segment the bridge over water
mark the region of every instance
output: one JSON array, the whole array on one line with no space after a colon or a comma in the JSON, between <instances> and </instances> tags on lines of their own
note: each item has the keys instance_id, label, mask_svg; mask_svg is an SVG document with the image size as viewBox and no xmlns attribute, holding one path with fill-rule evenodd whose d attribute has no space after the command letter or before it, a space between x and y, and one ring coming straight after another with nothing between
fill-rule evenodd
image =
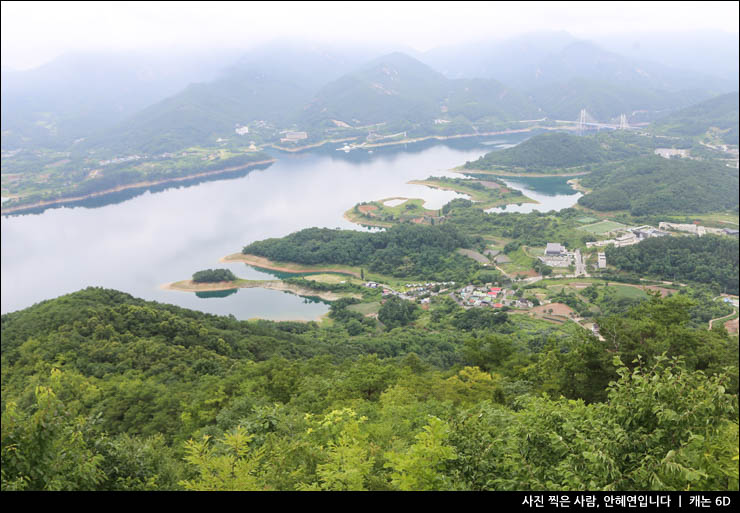
<instances>
[{"instance_id":1,"label":"bridge over water","mask_svg":"<svg viewBox=\"0 0 740 513\"><path fill-rule=\"evenodd\" d=\"M569 124L576 124L578 130L584 130L591 127L600 128L605 128L617 130L622 130L637 129L629 125L626 114L621 114L619 124L607 123L603 123L598 121L589 114L584 107L580 112L578 120L554 120L558 123Z\"/></svg>"}]
</instances>

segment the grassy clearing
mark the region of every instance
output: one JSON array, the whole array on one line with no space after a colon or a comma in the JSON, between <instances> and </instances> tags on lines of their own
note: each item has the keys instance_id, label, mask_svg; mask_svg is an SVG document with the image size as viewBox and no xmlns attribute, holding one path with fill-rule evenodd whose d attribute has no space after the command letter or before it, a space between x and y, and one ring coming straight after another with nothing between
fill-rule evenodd
<instances>
[{"instance_id":1,"label":"grassy clearing","mask_svg":"<svg viewBox=\"0 0 740 513\"><path fill-rule=\"evenodd\" d=\"M513 261L508 265L514 265L518 267L522 270L526 270L531 269L533 263L535 259L529 256L525 251L522 246L515 251L508 254L509 258Z\"/></svg>"},{"instance_id":2,"label":"grassy clearing","mask_svg":"<svg viewBox=\"0 0 740 513\"><path fill-rule=\"evenodd\" d=\"M580 227L580 229L598 235L617 230L627 228L627 226L620 223L608 220L604 220L596 223Z\"/></svg>"},{"instance_id":3,"label":"grassy clearing","mask_svg":"<svg viewBox=\"0 0 740 513\"><path fill-rule=\"evenodd\" d=\"M371 302L369 303L363 303L347 306L349 310L357 312L363 315L377 314L381 306L381 302Z\"/></svg>"},{"instance_id":4,"label":"grassy clearing","mask_svg":"<svg viewBox=\"0 0 740 513\"><path fill-rule=\"evenodd\" d=\"M369 226L390 227L395 223L409 221L423 222L425 216L430 217L436 217L440 214L438 210L429 210L424 207L425 201L419 198L409 198L393 197L356 205L344 213L344 218L352 222L362 225ZM405 200L398 205L390 206L386 205L385 202L393 200Z\"/></svg>"},{"instance_id":5,"label":"grassy clearing","mask_svg":"<svg viewBox=\"0 0 740 513\"><path fill-rule=\"evenodd\" d=\"M615 291L618 298L641 299L647 298L647 293L643 290L639 288L623 285L609 285L607 288Z\"/></svg>"},{"instance_id":6,"label":"grassy clearing","mask_svg":"<svg viewBox=\"0 0 740 513\"><path fill-rule=\"evenodd\" d=\"M507 263L499 264L499 265L506 273L511 275L522 274L528 276L535 276L538 274L532 269L532 265L535 259L530 257L525 253L524 248L521 247L507 255L506 255L511 261Z\"/></svg>"}]
</instances>

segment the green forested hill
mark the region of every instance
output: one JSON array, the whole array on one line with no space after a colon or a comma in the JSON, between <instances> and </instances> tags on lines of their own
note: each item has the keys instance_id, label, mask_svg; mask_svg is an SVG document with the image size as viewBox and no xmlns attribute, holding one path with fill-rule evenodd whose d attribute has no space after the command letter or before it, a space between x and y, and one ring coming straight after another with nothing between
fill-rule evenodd
<instances>
[{"instance_id":1,"label":"green forested hill","mask_svg":"<svg viewBox=\"0 0 740 513\"><path fill-rule=\"evenodd\" d=\"M502 151L490 152L476 161L466 163L465 168L470 169L489 169L500 166L536 171L535 170L576 167L588 163L604 161L604 154L598 142L593 138L576 136L564 133L549 133L535 136L512 148L508 148Z\"/></svg>"},{"instance_id":2,"label":"green forested hill","mask_svg":"<svg viewBox=\"0 0 740 513\"><path fill-rule=\"evenodd\" d=\"M251 243L243 248L243 253L261 256L273 260L312 265L316 264L367 265L370 271L397 276L409 276L446 281L464 279L473 264L468 258L455 253L455 249L470 247L472 240L450 225L431 226L403 224L381 232L369 233L347 230L338 230L314 228L305 229L282 238L268 239Z\"/></svg>"},{"instance_id":3,"label":"green forested hill","mask_svg":"<svg viewBox=\"0 0 740 513\"><path fill-rule=\"evenodd\" d=\"M448 81L444 76L412 58L400 53L394 53L371 62L359 70L344 76L324 86L316 95L302 115L304 122L308 124L315 124L321 121L335 119L353 125L366 125L385 122L390 123L402 121L429 121L439 113L439 101L447 94Z\"/></svg>"},{"instance_id":4,"label":"green forested hill","mask_svg":"<svg viewBox=\"0 0 740 513\"><path fill-rule=\"evenodd\" d=\"M351 336L338 324L323 329L314 323L245 322L136 299L121 292L91 288L2 316L2 490L144 490L167 489L220 490L542 490L546 489L619 490L737 489L737 343L721 330L693 329L688 322L690 302L682 296L645 301L623 315L599 319L607 340L596 339L581 329L563 329L543 345L528 344L524 333L506 331L509 322L463 334L450 327L458 306L434 305L430 324Z\"/></svg>"},{"instance_id":5,"label":"green forested hill","mask_svg":"<svg viewBox=\"0 0 740 513\"><path fill-rule=\"evenodd\" d=\"M712 127L718 128L721 132L721 139L728 144L738 144L738 130L739 120L738 93L734 92L713 98L678 111L658 120L653 124L653 128L659 133L681 136L697 136L703 134Z\"/></svg>"},{"instance_id":6,"label":"green forested hill","mask_svg":"<svg viewBox=\"0 0 740 513\"><path fill-rule=\"evenodd\" d=\"M738 173L722 163L695 160L667 159L653 155L626 160L622 162L606 164L596 167L593 172L581 180L582 185L595 190L579 199L579 204L599 211L626 210L636 216L654 214L712 212L738 209Z\"/></svg>"},{"instance_id":7,"label":"green forested hill","mask_svg":"<svg viewBox=\"0 0 740 513\"><path fill-rule=\"evenodd\" d=\"M562 132L554 132L537 135L514 147L499 151L490 152L477 160L465 164L464 169L494 169L511 170L525 172L547 172L620 159L651 152L652 141L648 138L625 133L618 133L578 136Z\"/></svg>"}]
</instances>

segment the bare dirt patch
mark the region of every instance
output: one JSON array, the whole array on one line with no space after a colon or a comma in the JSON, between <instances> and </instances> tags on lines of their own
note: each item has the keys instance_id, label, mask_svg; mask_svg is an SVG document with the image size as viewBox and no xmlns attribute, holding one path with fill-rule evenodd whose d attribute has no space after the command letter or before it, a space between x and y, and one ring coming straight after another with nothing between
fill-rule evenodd
<instances>
[{"instance_id":1,"label":"bare dirt patch","mask_svg":"<svg viewBox=\"0 0 740 513\"><path fill-rule=\"evenodd\" d=\"M735 318L735 319L727 321L724 325L726 330L731 334L736 335L738 334L738 324L739 318Z\"/></svg>"},{"instance_id":2,"label":"bare dirt patch","mask_svg":"<svg viewBox=\"0 0 740 513\"><path fill-rule=\"evenodd\" d=\"M489 189L498 189L502 188L502 186L496 182L486 181L482 180L478 182L485 187Z\"/></svg>"},{"instance_id":3,"label":"bare dirt patch","mask_svg":"<svg viewBox=\"0 0 740 513\"><path fill-rule=\"evenodd\" d=\"M508 273L512 275L516 276L520 275L526 277L532 277L539 276L538 272L532 269L527 269L525 270L513 270Z\"/></svg>"},{"instance_id":4,"label":"bare dirt patch","mask_svg":"<svg viewBox=\"0 0 740 513\"><path fill-rule=\"evenodd\" d=\"M530 311L539 316L550 315L564 316L563 317L569 318L574 311L566 305L561 303L552 303L550 304L542 305L532 308Z\"/></svg>"},{"instance_id":5,"label":"bare dirt patch","mask_svg":"<svg viewBox=\"0 0 740 513\"><path fill-rule=\"evenodd\" d=\"M363 205L358 207L358 209L361 213L366 214L372 211L378 210L378 207L373 205Z\"/></svg>"}]
</instances>

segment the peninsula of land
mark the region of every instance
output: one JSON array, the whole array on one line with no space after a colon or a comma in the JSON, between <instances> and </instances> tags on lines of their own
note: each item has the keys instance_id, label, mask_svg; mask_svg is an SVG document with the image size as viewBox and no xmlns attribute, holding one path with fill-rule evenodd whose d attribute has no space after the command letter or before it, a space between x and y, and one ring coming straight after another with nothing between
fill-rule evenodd
<instances>
[{"instance_id":1,"label":"peninsula of land","mask_svg":"<svg viewBox=\"0 0 740 513\"><path fill-rule=\"evenodd\" d=\"M196 292L219 291L231 290L241 288L262 288L288 292L301 296L317 297L326 301L335 301L343 297L355 297L359 299L361 296L354 294L340 294L329 291L319 291L278 280L254 280L236 279L238 280L209 283L197 283L191 280L185 280L164 284L159 287L165 290L171 290L187 292Z\"/></svg>"}]
</instances>

